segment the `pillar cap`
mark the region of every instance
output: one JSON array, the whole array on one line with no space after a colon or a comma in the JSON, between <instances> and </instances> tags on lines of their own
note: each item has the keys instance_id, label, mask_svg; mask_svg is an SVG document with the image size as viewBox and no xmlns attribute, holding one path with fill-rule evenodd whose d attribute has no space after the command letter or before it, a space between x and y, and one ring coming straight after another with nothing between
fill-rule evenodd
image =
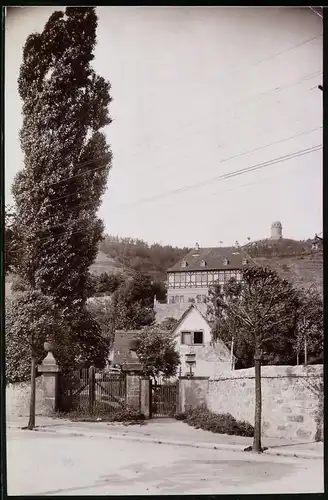
<instances>
[{"instance_id":1,"label":"pillar cap","mask_svg":"<svg viewBox=\"0 0 328 500\"><path fill-rule=\"evenodd\" d=\"M49 351L46 357L43 361L41 365L38 365L38 372L43 373L47 373L47 372L51 373L55 373L60 371L60 367L58 366L56 361L52 353L52 352Z\"/></svg>"}]
</instances>

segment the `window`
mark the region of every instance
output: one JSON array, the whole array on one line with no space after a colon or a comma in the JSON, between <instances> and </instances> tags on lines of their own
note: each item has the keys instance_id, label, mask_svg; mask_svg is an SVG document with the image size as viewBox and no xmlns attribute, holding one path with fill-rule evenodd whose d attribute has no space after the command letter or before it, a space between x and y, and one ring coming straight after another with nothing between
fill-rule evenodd
<instances>
[{"instance_id":1,"label":"window","mask_svg":"<svg viewBox=\"0 0 328 500\"><path fill-rule=\"evenodd\" d=\"M203 344L203 331L194 331L193 334L193 343L197 345L202 344Z\"/></svg>"},{"instance_id":2,"label":"window","mask_svg":"<svg viewBox=\"0 0 328 500\"><path fill-rule=\"evenodd\" d=\"M201 286L202 273L201 272L197 272L196 275L196 286Z\"/></svg>"},{"instance_id":3,"label":"window","mask_svg":"<svg viewBox=\"0 0 328 500\"><path fill-rule=\"evenodd\" d=\"M205 303L207 302L207 298L204 294L202 297L202 302Z\"/></svg>"},{"instance_id":4,"label":"window","mask_svg":"<svg viewBox=\"0 0 328 500\"><path fill-rule=\"evenodd\" d=\"M248 262L247 258L243 258L242 263L242 265L247 265L248 263Z\"/></svg>"},{"instance_id":5,"label":"window","mask_svg":"<svg viewBox=\"0 0 328 500\"><path fill-rule=\"evenodd\" d=\"M190 276L190 283L193 285L197 284L196 283L196 273L191 273Z\"/></svg>"},{"instance_id":6,"label":"window","mask_svg":"<svg viewBox=\"0 0 328 500\"><path fill-rule=\"evenodd\" d=\"M173 304L174 302L174 296L169 296L168 298L168 302L169 304Z\"/></svg>"},{"instance_id":7,"label":"window","mask_svg":"<svg viewBox=\"0 0 328 500\"><path fill-rule=\"evenodd\" d=\"M180 303L184 303L184 296L181 296L180 294Z\"/></svg>"},{"instance_id":8,"label":"window","mask_svg":"<svg viewBox=\"0 0 328 500\"><path fill-rule=\"evenodd\" d=\"M186 345L202 345L203 343L203 331L182 331L181 334L181 344Z\"/></svg>"},{"instance_id":9,"label":"window","mask_svg":"<svg viewBox=\"0 0 328 500\"><path fill-rule=\"evenodd\" d=\"M177 294L175 297L175 303L179 303L179 297Z\"/></svg>"},{"instance_id":10,"label":"window","mask_svg":"<svg viewBox=\"0 0 328 500\"><path fill-rule=\"evenodd\" d=\"M181 266L183 268L187 267L187 265L188 265L186 261L182 261Z\"/></svg>"},{"instance_id":11,"label":"window","mask_svg":"<svg viewBox=\"0 0 328 500\"><path fill-rule=\"evenodd\" d=\"M203 287L204 286L206 286L208 282L208 279L207 272L203 272L201 278Z\"/></svg>"},{"instance_id":12,"label":"window","mask_svg":"<svg viewBox=\"0 0 328 500\"><path fill-rule=\"evenodd\" d=\"M201 267L205 267L206 265L206 264L205 260L201 260L200 265Z\"/></svg>"},{"instance_id":13,"label":"window","mask_svg":"<svg viewBox=\"0 0 328 500\"><path fill-rule=\"evenodd\" d=\"M229 262L227 258L226 257L223 261L223 265L226 265L224 266L228 265Z\"/></svg>"},{"instance_id":14,"label":"window","mask_svg":"<svg viewBox=\"0 0 328 500\"><path fill-rule=\"evenodd\" d=\"M184 331L182 332L181 333L181 344L188 345L192 345L192 332L188 331Z\"/></svg>"},{"instance_id":15,"label":"window","mask_svg":"<svg viewBox=\"0 0 328 500\"><path fill-rule=\"evenodd\" d=\"M202 296L201 295L197 295L196 299L197 301L197 303L201 303L202 301Z\"/></svg>"}]
</instances>

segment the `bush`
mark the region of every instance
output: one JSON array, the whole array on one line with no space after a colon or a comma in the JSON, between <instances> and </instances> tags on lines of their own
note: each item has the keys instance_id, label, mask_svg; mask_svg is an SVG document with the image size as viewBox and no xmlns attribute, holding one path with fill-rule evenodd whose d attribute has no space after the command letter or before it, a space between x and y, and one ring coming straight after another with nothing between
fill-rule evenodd
<instances>
[{"instance_id":1,"label":"bush","mask_svg":"<svg viewBox=\"0 0 328 500\"><path fill-rule=\"evenodd\" d=\"M178 412L180 413L176 413L174 416L175 419L178 420L185 420L186 418L186 414L182 412Z\"/></svg>"},{"instance_id":2,"label":"bush","mask_svg":"<svg viewBox=\"0 0 328 500\"><path fill-rule=\"evenodd\" d=\"M254 433L254 429L252 425L246 422L237 420L230 414L218 414L211 411L204 405L200 405L194 408L188 407L184 413L176 414L175 418L178 420L183 420L191 426L216 433L232 435L236 435L249 437L253 437Z\"/></svg>"}]
</instances>

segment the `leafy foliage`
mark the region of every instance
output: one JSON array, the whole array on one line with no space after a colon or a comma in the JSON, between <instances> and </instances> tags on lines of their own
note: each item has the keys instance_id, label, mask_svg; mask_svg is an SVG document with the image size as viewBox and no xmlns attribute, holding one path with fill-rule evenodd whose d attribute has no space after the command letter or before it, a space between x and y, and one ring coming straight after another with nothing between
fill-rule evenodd
<instances>
[{"instance_id":1,"label":"leafy foliage","mask_svg":"<svg viewBox=\"0 0 328 500\"><path fill-rule=\"evenodd\" d=\"M14 208L6 205L5 210L5 274L13 273L16 269L19 261L20 254L22 250L22 243L17 229L16 216Z\"/></svg>"},{"instance_id":2,"label":"leafy foliage","mask_svg":"<svg viewBox=\"0 0 328 500\"><path fill-rule=\"evenodd\" d=\"M309 239L304 241L299 241L285 238L281 238L283 239L277 240L266 239L248 243L245 248L248 254L252 257L265 257L270 258L277 257L286 257L306 255L310 253L312 249L312 244L313 240Z\"/></svg>"},{"instance_id":3,"label":"leafy foliage","mask_svg":"<svg viewBox=\"0 0 328 500\"><path fill-rule=\"evenodd\" d=\"M294 346L295 350L298 354L304 352L305 341L306 345L308 356L314 358L319 357L323 355L323 341L324 337L323 324L323 301L321 295L314 289L307 290L303 290L299 292L299 301L296 313L296 324L297 332Z\"/></svg>"},{"instance_id":4,"label":"leafy foliage","mask_svg":"<svg viewBox=\"0 0 328 500\"><path fill-rule=\"evenodd\" d=\"M100 248L105 254L114 259L117 263L126 268L134 271L138 271L149 274L154 281L166 280L166 271L183 257L189 250L188 248L181 248L173 247L168 245L164 246L157 244L149 245L141 239L123 238L116 236L106 235L104 239L101 243ZM158 300L163 300L157 290L156 293Z\"/></svg>"},{"instance_id":5,"label":"leafy foliage","mask_svg":"<svg viewBox=\"0 0 328 500\"><path fill-rule=\"evenodd\" d=\"M52 296L56 304L61 305L64 310L83 305L90 291L89 282L89 268L95 259L98 251L98 244L102 237L103 225L97 214L106 185L112 156L101 128L110 123L108 111L110 84L96 74L91 66L96 39L97 18L94 8L78 8L52 13L42 33L30 35L25 44L19 78L19 93L23 103L23 124L20 135L22 149L24 153L25 168L17 174L12 189L16 206L18 231L24 243L24 251L17 273L34 289L40 289L43 294Z\"/></svg>"},{"instance_id":6,"label":"leafy foliage","mask_svg":"<svg viewBox=\"0 0 328 500\"><path fill-rule=\"evenodd\" d=\"M161 324L161 328L162 330L173 331L173 330L176 326L178 324L178 320L176 318L170 317L166 317Z\"/></svg>"},{"instance_id":7,"label":"leafy foliage","mask_svg":"<svg viewBox=\"0 0 328 500\"><path fill-rule=\"evenodd\" d=\"M175 348L175 341L170 331L165 331L162 325L154 325L142 329L138 335L136 343L136 351L141 364L142 364L144 375L155 378L161 375L168 377L176 375L177 369L180 363L180 357Z\"/></svg>"},{"instance_id":8,"label":"leafy foliage","mask_svg":"<svg viewBox=\"0 0 328 500\"><path fill-rule=\"evenodd\" d=\"M237 420L230 414L218 414L211 411L204 405L200 405L194 408L190 407L182 414L181 413L176 415L176 420L182 420L194 427L220 434L236 435L249 437L253 437L254 433L254 429L252 425L246 422Z\"/></svg>"},{"instance_id":9,"label":"leafy foliage","mask_svg":"<svg viewBox=\"0 0 328 500\"><path fill-rule=\"evenodd\" d=\"M138 272L134 274L130 280L122 284L118 290L112 295L109 310L108 323L110 326L112 336L116 330L127 330L140 329L145 326L152 324L155 320L155 315L153 307L153 292L152 283L149 277Z\"/></svg>"},{"instance_id":10,"label":"leafy foliage","mask_svg":"<svg viewBox=\"0 0 328 500\"><path fill-rule=\"evenodd\" d=\"M234 351L241 367L252 367L256 347L261 357L261 362L265 364L290 364L295 357L294 344L296 337L296 319L298 304L298 293L287 280L283 280L272 270L255 266L243 269L241 282L232 279L221 289L217 284L209 292L208 313L215 323L212 331L214 339L219 337L229 345L234 339Z\"/></svg>"},{"instance_id":11,"label":"leafy foliage","mask_svg":"<svg viewBox=\"0 0 328 500\"><path fill-rule=\"evenodd\" d=\"M36 359L37 363L41 363L46 354L43 346L46 339L54 344L54 355L63 372L69 372L77 368L94 364L100 368L104 366L110 344L102 337L99 325L95 321L88 311L82 310L79 316L70 319L62 316L60 310L56 308L52 298L44 295L37 291L28 291L17 293L6 300L6 377L7 383L19 382L28 380L30 376L31 355Z\"/></svg>"},{"instance_id":12,"label":"leafy foliage","mask_svg":"<svg viewBox=\"0 0 328 500\"><path fill-rule=\"evenodd\" d=\"M111 122L108 112L108 106L111 101L109 82L97 75L91 65L96 41L97 16L94 8L70 8L51 14L42 32L32 34L27 38L23 51L23 59L18 80L19 94L23 102L23 124L20 133L21 146L24 154L24 169L17 174L12 189L15 202L15 227L22 243L22 251L16 270L19 277L19 288L27 293L37 293L52 304L48 309L48 324L53 326L51 334L54 339L56 355L62 366L90 363L103 364L107 351L107 345L101 335L101 328L86 309L86 301L91 292L89 268L95 259L103 232L103 223L97 215L106 186L112 155L101 129ZM23 324L34 326L38 311L26 306L26 313L19 312L18 316ZM24 334L23 329L16 323L15 331ZM57 321L53 324L54 313Z\"/></svg>"},{"instance_id":13,"label":"leafy foliage","mask_svg":"<svg viewBox=\"0 0 328 500\"><path fill-rule=\"evenodd\" d=\"M122 285L124 281L124 277L119 273L115 273L111 274L105 272L97 276L91 276L92 295L95 296L111 295L113 293Z\"/></svg>"},{"instance_id":14,"label":"leafy foliage","mask_svg":"<svg viewBox=\"0 0 328 500\"><path fill-rule=\"evenodd\" d=\"M53 303L50 297L47 297L38 292L24 292L6 300L6 312L5 319L6 327L5 331L6 345L6 379L7 383L19 382L28 380L30 376L31 355L35 357L39 364L46 355L43 345L49 335L53 334L53 329L59 325L55 323L57 319L53 312Z\"/></svg>"}]
</instances>

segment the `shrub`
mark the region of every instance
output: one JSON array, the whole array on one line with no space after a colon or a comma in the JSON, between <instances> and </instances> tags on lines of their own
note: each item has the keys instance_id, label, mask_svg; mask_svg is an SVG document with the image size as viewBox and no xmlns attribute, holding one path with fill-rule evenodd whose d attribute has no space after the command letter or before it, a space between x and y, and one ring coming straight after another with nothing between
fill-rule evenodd
<instances>
[{"instance_id":1,"label":"shrub","mask_svg":"<svg viewBox=\"0 0 328 500\"><path fill-rule=\"evenodd\" d=\"M254 429L252 425L244 421L238 421L230 414L218 414L211 411L204 405L200 405L194 408L188 407L184 413L176 414L175 418L178 420L183 420L191 426L216 433L232 435L236 435L249 437L253 437L254 433Z\"/></svg>"},{"instance_id":2,"label":"shrub","mask_svg":"<svg viewBox=\"0 0 328 500\"><path fill-rule=\"evenodd\" d=\"M186 414L182 412L178 412L180 413L176 413L174 416L175 419L178 420L185 420L186 418Z\"/></svg>"}]
</instances>

